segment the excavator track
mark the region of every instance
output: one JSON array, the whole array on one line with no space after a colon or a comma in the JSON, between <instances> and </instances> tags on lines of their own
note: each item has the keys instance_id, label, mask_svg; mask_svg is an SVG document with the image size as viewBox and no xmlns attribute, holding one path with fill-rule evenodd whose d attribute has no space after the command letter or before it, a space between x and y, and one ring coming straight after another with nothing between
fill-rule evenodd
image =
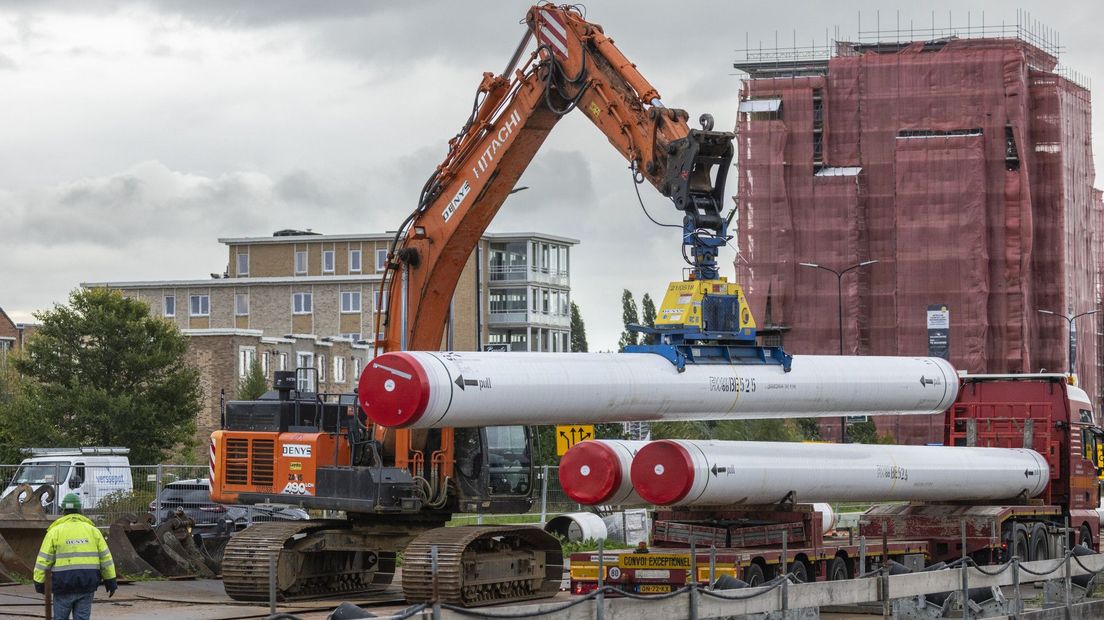
<instances>
[{"instance_id":1,"label":"excavator track","mask_svg":"<svg viewBox=\"0 0 1104 620\"><path fill-rule=\"evenodd\" d=\"M435 600L465 606L473 606L551 597L560 590L563 566L562 547L557 539L538 528L527 526L464 526L432 529L417 537L406 548L402 573L403 592L409 604ZM433 547L437 548L437 571L433 570Z\"/></svg>"},{"instance_id":2,"label":"excavator track","mask_svg":"<svg viewBox=\"0 0 1104 620\"><path fill-rule=\"evenodd\" d=\"M395 552L375 551L373 533L359 530L347 521L305 521L301 522L270 522L254 524L231 538L225 548L222 567L224 589L231 598L242 601L267 600L269 596L269 568L272 557L276 559L276 587L278 600L290 600L380 590L391 584L395 568Z\"/></svg>"}]
</instances>

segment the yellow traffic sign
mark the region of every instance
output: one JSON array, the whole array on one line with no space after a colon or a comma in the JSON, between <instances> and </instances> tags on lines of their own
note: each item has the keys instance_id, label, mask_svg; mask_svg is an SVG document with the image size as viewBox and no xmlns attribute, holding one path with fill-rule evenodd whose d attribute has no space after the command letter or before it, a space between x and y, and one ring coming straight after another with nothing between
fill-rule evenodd
<instances>
[{"instance_id":1,"label":"yellow traffic sign","mask_svg":"<svg viewBox=\"0 0 1104 620\"><path fill-rule=\"evenodd\" d=\"M562 456L574 445L582 441L595 438L593 425L566 425L566 426L556 426L556 452L558 456Z\"/></svg>"}]
</instances>

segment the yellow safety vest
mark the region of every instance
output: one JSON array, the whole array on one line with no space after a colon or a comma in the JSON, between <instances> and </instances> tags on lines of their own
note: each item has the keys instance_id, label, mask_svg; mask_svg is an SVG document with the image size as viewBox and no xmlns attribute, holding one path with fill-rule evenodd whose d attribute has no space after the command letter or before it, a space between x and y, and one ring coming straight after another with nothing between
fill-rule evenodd
<instances>
[{"instance_id":1,"label":"yellow safety vest","mask_svg":"<svg viewBox=\"0 0 1104 620\"><path fill-rule=\"evenodd\" d=\"M88 518L79 514L70 514L57 519L48 529L42 544L35 564L33 578L35 582L41 583L45 582L45 571L53 569L55 590L64 591L71 581L74 586L79 582L85 587L93 577L92 590L99 584L99 579L116 579L116 574L112 557L102 534Z\"/></svg>"}]
</instances>

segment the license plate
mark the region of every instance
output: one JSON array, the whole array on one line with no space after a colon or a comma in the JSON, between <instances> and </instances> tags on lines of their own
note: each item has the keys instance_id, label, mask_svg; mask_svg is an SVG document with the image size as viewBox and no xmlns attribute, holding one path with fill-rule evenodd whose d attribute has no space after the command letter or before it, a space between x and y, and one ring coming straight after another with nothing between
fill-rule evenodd
<instances>
[{"instance_id":1,"label":"license plate","mask_svg":"<svg viewBox=\"0 0 1104 620\"><path fill-rule=\"evenodd\" d=\"M637 592L643 594L653 594L668 593L672 591L672 586L668 585L647 584L637 585Z\"/></svg>"}]
</instances>

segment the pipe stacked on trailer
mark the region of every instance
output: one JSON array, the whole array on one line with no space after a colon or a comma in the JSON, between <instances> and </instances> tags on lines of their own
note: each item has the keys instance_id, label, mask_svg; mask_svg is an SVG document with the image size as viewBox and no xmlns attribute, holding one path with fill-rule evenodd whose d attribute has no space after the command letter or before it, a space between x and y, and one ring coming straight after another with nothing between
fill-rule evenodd
<instances>
[{"instance_id":1,"label":"pipe stacked on trailer","mask_svg":"<svg viewBox=\"0 0 1104 620\"><path fill-rule=\"evenodd\" d=\"M631 460L639 450L650 443L646 441L616 440L589 440L575 444L561 458L558 470L561 487L567 496L577 503L585 505L642 505L647 503L635 492L630 477Z\"/></svg>"},{"instance_id":2,"label":"pipe stacked on trailer","mask_svg":"<svg viewBox=\"0 0 1104 620\"><path fill-rule=\"evenodd\" d=\"M801 417L884 414L935 414L946 410L957 397L958 379L952 365L938 358L823 356L794 356L790 372L775 364L687 364L683 373L660 355L645 353L538 353L420 352L389 352L370 361L359 379L359 403L371 420L383 426L416 429L528 424L612 423L616 422Z\"/></svg>"},{"instance_id":3,"label":"pipe stacked on trailer","mask_svg":"<svg viewBox=\"0 0 1104 620\"><path fill-rule=\"evenodd\" d=\"M1031 449L727 441L659 440L639 449L631 464L631 482L640 498L656 505L705 506L776 503L787 499L801 503L843 501L935 501L1002 500L1040 495L1049 481L1050 471L1045 458Z\"/></svg>"}]
</instances>

